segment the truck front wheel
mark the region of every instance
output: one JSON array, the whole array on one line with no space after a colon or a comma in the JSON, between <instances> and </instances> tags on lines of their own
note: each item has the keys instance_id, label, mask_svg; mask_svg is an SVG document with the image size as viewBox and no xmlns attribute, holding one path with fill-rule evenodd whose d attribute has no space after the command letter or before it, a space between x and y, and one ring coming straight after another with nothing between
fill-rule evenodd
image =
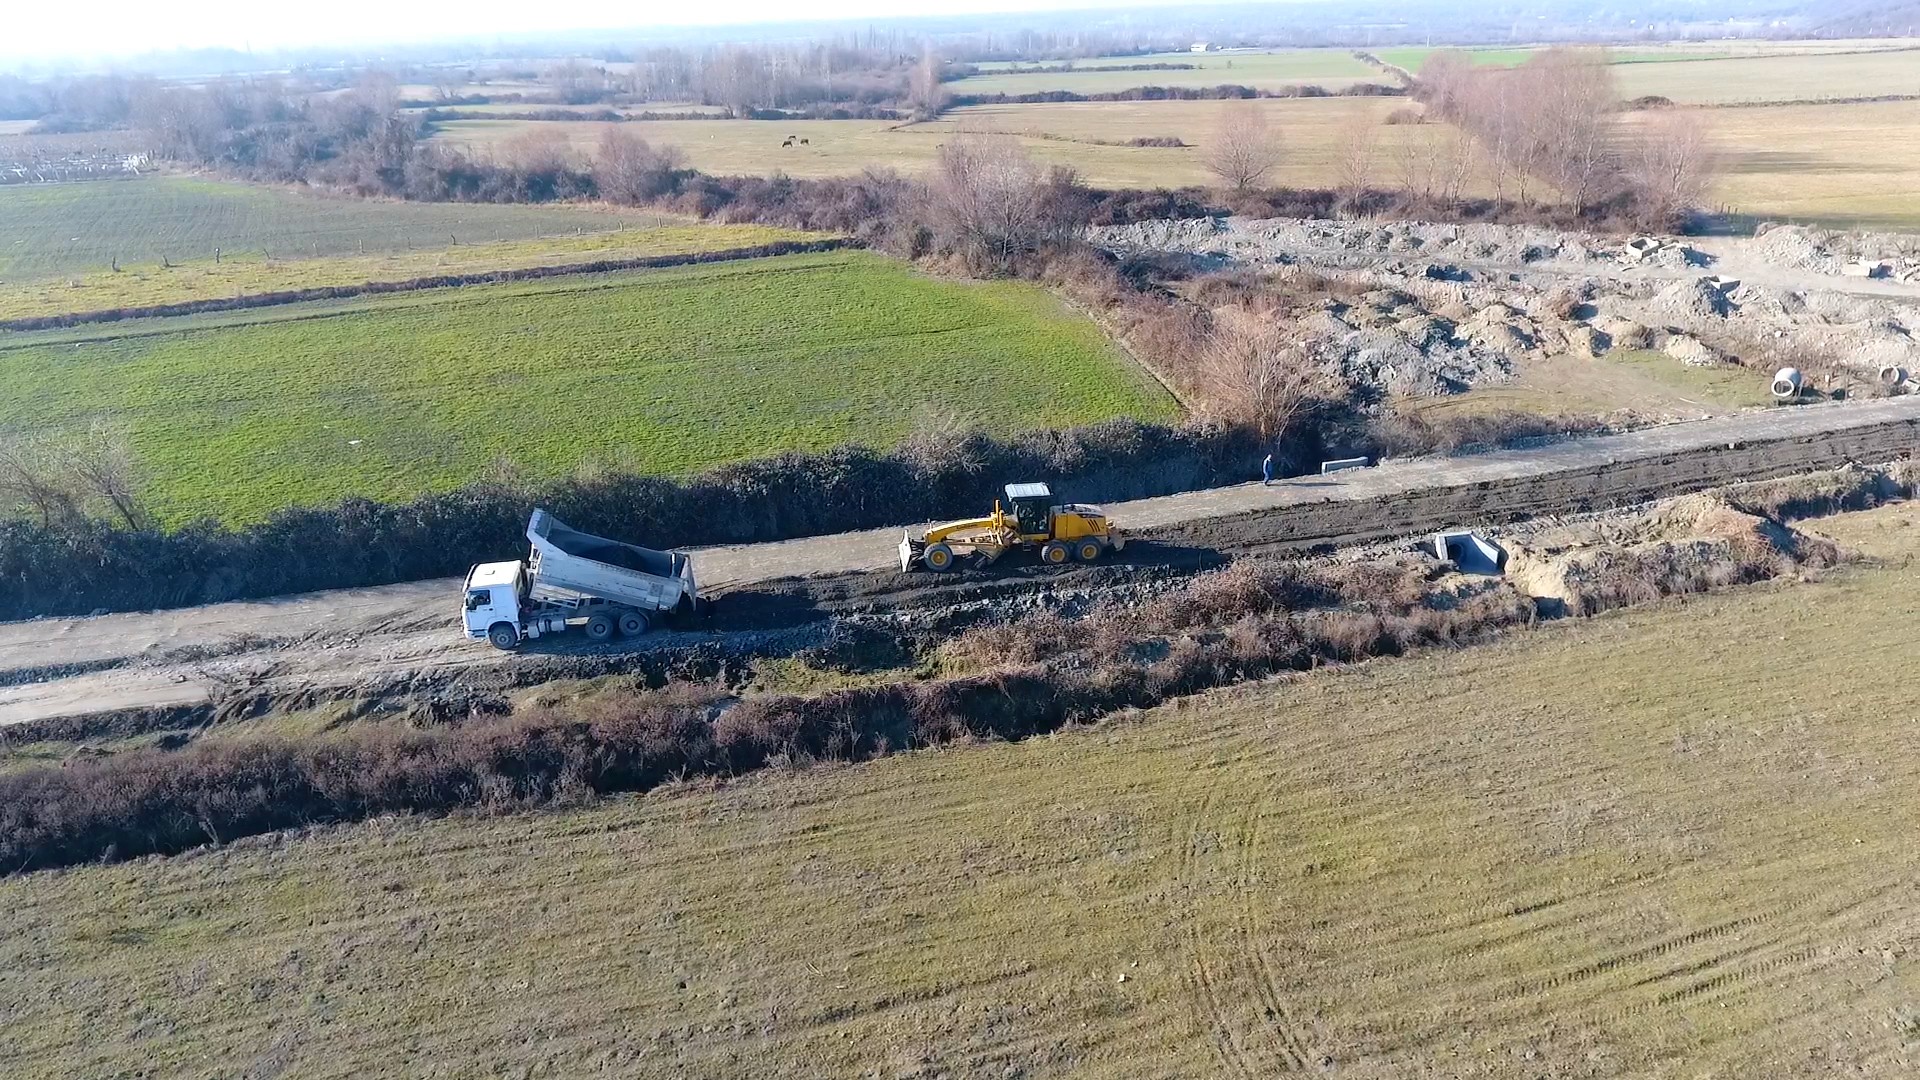
<instances>
[{"instance_id":1,"label":"truck front wheel","mask_svg":"<svg viewBox=\"0 0 1920 1080\"><path fill-rule=\"evenodd\" d=\"M592 615L585 622L585 632L588 639L594 642L605 642L613 636L615 628L615 621L611 615L603 612Z\"/></svg>"},{"instance_id":2,"label":"truck front wheel","mask_svg":"<svg viewBox=\"0 0 1920 1080\"><path fill-rule=\"evenodd\" d=\"M503 651L510 651L516 648L520 643L520 636L516 628L509 623L501 622L491 625L488 634L488 639L493 646Z\"/></svg>"}]
</instances>

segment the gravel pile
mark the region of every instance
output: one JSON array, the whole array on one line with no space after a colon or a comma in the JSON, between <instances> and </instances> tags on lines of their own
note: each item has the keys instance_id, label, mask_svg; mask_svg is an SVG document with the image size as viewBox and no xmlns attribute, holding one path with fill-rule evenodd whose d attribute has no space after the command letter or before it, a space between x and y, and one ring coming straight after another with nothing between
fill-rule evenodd
<instances>
[{"instance_id":1,"label":"gravel pile","mask_svg":"<svg viewBox=\"0 0 1920 1080\"><path fill-rule=\"evenodd\" d=\"M1753 246L1753 253L1773 265L1790 269L1810 270L1821 273L1839 273L1840 261L1827 247L1829 233L1800 226L1783 225L1770 228L1757 234Z\"/></svg>"},{"instance_id":2,"label":"gravel pile","mask_svg":"<svg viewBox=\"0 0 1920 1080\"><path fill-rule=\"evenodd\" d=\"M1775 225L1756 233L1753 252L1776 266L1825 274L1891 278L1899 280L1920 280L1920 236L1886 233L1847 233L1790 225Z\"/></svg>"},{"instance_id":3,"label":"gravel pile","mask_svg":"<svg viewBox=\"0 0 1920 1080\"><path fill-rule=\"evenodd\" d=\"M1649 303L1649 309L1667 319L1686 325L1698 320L1724 318L1729 312L1730 306L1727 298L1718 287L1704 277L1674 282L1660 290Z\"/></svg>"},{"instance_id":4,"label":"gravel pile","mask_svg":"<svg viewBox=\"0 0 1920 1080\"><path fill-rule=\"evenodd\" d=\"M1689 248L1672 241L1647 237L1628 241L1538 227L1479 224L1461 225L1414 222L1363 222L1229 217L1140 223L1089 228L1086 238L1095 245L1120 254L1161 251L1228 258L1247 263L1310 263L1353 268L1376 266L1387 259L1418 260L1433 263L1514 267L1541 264L1577 265L1602 262L1623 266L1685 267L1694 256Z\"/></svg>"}]
</instances>

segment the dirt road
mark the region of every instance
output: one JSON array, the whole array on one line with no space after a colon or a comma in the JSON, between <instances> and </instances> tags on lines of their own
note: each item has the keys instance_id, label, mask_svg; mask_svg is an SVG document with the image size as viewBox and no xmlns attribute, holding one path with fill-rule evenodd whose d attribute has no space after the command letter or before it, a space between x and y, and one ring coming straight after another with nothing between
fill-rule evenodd
<instances>
[{"instance_id":1,"label":"dirt road","mask_svg":"<svg viewBox=\"0 0 1920 1080\"><path fill-rule=\"evenodd\" d=\"M1414 535L1436 529L1619 506L1738 481L1792 474L1854 461L1881 461L1920 452L1920 395L1876 401L1761 411L1610 436L1463 457L1420 459L1330 475L1232 487L1111 505L1107 510L1124 529L1175 545L1233 551L1311 546ZM482 668L540 663L540 655L505 655L463 637L458 628L457 579L440 580L185 609L0 624L0 725L137 710L198 710L239 694L312 695L316 701L352 695L355 688ZM861 600L872 605L927 589L928 575L897 576L897 527L767 544L703 549L693 557L702 584L742 605L783 579L868 573ZM696 641L703 635L680 632L651 635L640 648ZM562 652L619 652L620 646L566 645Z\"/></svg>"}]
</instances>

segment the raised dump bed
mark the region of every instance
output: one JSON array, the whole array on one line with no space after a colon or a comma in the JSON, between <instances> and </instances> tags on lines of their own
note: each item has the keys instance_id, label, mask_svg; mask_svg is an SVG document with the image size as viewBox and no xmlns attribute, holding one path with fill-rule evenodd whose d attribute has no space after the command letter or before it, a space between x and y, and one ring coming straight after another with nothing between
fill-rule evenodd
<instances>
[{"instance_id":1,"label":"raised dump bed","mask_svg":"<svg viewBox=\"0 0 1920 1080\"><path fill-rule=\"evenodd\" d=\"M472 568L466 581L464 625L469 638L485 639L501 649L512 649L527 639L580 627L591 641L605 641L616 632L630 636L643 634L673 611L689 611L698 603L698 592L690 560L683 552L655 550L574 530L544 510L534 510L526 532L532 548L527 561L480 564Z\"/></svg>"}]
</instances>

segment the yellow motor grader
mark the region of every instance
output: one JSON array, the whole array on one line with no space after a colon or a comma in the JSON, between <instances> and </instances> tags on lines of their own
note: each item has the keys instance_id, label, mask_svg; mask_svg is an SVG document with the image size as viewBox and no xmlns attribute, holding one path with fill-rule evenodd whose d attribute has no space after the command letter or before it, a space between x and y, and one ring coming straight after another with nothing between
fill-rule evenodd
<instances>
[{"instance_id":1,"label":"yellow motor grader","mask_svg":"<svg viewBox=\"0 0 1920 1080\"><path fill-rule=\"evenodd\" d=\"M931 525L918 539L907 531L899 547L903 573L920 566L938 573L954 569L964 557L979 565L987 565L1015 548L1038 548L1041 561L1055 566L1074 560L1090 563L1124 547L1125 538L1111 526L1100 507L1073 503L1055 504L1049 487L1043 483L1008 484L1005 489L1008 512L997 500L990 516Z\"/></svg>"}]
</instances>

